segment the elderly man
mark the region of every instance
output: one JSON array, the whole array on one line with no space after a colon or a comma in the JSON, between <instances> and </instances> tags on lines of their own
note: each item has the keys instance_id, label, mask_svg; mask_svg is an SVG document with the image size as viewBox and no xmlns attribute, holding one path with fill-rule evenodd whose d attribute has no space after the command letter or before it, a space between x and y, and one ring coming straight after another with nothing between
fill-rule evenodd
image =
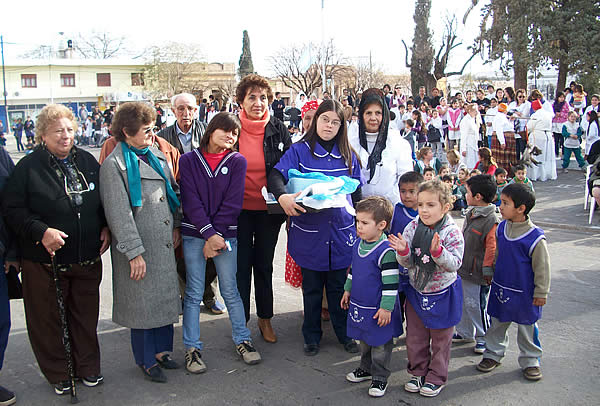
<instances>
[{"instance_id":1,"label":"elderly man","mask_svg":"<svg viewBox=\"0 0 600 406\"><path fill-rule=\"evenodd\" d=\"M176 117L176 122L172 125L160 131L157 135L165 139L173 146L178 149L181 155L198 147L207 125L197 119L198 109L195 96L187 93L182 93L174 96L171 100L172 108ZM208 260L206 267L206 277L205 290L203 300L206 309L215 314L222 314L226 307L215 298L216 282L216 270L213 260ZM185 264L182 256L178 255L177 261L178 273L184 283L186 279ZM186 176L186 174L180 174L180 176Z\"/></svg>"}]
</instances>

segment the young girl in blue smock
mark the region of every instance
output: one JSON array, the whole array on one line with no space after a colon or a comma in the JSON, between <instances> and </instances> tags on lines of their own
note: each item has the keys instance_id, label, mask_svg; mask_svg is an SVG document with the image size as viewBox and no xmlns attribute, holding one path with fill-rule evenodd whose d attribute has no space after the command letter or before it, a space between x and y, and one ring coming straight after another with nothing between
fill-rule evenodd
<instances>
[{"instance_id":1,"label":"young girl in blue smock","mask_svg":"<svg viewBox=\"0 0 600 406\"><path fill-rule=\"evenodd\" d=\"M322 334L321 321L321 306L324 286L326 291L331 321L336 335L346 351L353 353L359 352L357 344L346 335L346 321L347 313L340 306L347 271L352 259L352 247L356 239L355 219L345 208L329 208L317 212L309 213L294 201L300 193L292 194L286 193L285 185L288 181L288 171L293 168L303 173L320 172L329 176L347 176L362 181L358 158L349 145L342 105L338 101L326 100L318 107L311 125L303 139L290 147L268 176L268 190L272 192L287 215L291 217L288 238L288 251L296 263L301 267L303 279L304 322L302 328L305 343L304 348L306 355L317 355ZM346 197L353 202L360 201L360 186L351 196Z\"/></svg>"}]
</instances>

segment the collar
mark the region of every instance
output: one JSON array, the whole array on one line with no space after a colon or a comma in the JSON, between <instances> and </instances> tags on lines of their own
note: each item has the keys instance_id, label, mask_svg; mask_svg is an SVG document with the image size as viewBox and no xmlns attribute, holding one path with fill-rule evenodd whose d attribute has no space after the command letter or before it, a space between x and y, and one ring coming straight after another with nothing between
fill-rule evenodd
<instances>
[{"instance_id":1,"label":"collar","mask_svg":"<svg viewBox=\"0 0 600 406\"><path fill-rule=\"evenodd\" d=\"M317 141L315 144L314 155L320 158L322 158L326 157L330 155L334 158L339 159L343 158L342 157L338 147L338 143L335 143L331 151L332 152L327 152ZM310 146L308 142L304 141L305 144L310 151Z\"/></svg>"},{"instance_id":2,"label":"collar","mask_svg":"<svg viewBox=\"0 0 600 406\"><path fill-rule=\"evenodd\" d=\"M186 136L190 136L191 135L193 130L194 123L192 120L192 125L191 125L189 130L185 134L179 127L177 122L175 122L175 127L176 133L177 135L182 134Z\"/></svg>"}]
</instances>

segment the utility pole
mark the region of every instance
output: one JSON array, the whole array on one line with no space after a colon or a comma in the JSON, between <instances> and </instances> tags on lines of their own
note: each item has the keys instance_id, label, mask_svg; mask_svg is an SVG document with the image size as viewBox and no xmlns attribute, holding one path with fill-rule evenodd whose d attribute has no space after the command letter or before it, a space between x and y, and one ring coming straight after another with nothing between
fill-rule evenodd
<instances>
[{"instance_id":1,"label":"utility pole","mask_svg":"<svg viewBox=\"0 0 600 406\"><path fill-rule=\"evenodd\" d=\"M4 47L3 36L0 35L0 48L2 64L3 84L3 92L5 112L5 120L4 122L6 126L6 132L9 133L9 130L10 126L8 120L7 94L6 87L5 75L4 52Z\"/></svg>"},{"instance_id":2,"label":"utility pole","mask_svg":"<svg viewBox=\"0 0 600 406\"><path fill-rule=\"evenodd\" d=\"M324 93L326 90L326 52L324 40L324 0L321 0L321 34L322 60L322 92Z\"/></svg>"}]
</instances>

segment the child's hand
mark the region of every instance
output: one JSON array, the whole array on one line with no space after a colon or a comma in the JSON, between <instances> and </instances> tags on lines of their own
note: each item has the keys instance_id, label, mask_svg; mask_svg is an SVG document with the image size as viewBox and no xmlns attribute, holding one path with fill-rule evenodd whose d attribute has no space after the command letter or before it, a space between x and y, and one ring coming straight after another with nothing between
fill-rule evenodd
<instances>
[{"instance_id":1,"label":"child's hand","mask_svg":"<svg viewBox=\"0 0 600 406\"><path fill-rule=\"evenodd\" d=\"M440 250L440 238L438 233L436 232L433 237L432 240L430 248L430 252L431 254L436 253Z\"/></svg>"},{"instance_id":2,"label":"child's hand","mask_svg":"<svg viewBox=\"0 0 600 406\"><path fill-rule=\"evenodd\" d=\"M491 285L492 279L494 277L490 276L483 276L484 279L488 285Z\"/></svg>"},{"instance_id":3,"label":"child's hand","mask_svg":"<svg viewBox=\"0 0 600 406\"><path fill-rule=\"evenodd\" d=\"M391 320L391 311L380 308L377 312L373 317L373 319L378 319L377 323L379 327L383 327L389 324Z\"/></svg>"},{"instance_id":4,"label":"child's hand","mask_svg":"<svg viewBox=\"0 0 600 406\"><path fill-rule=\"evenodd\" d=\"M350 292L345 290L341 300L340 305L342 309L347 310L349 307L349 302Z\"/></svg>"},{"instance_id":5,"label":"child's hand","mask_svg":"<svg viewBox=\"0 0 600 406\"><path fill-rule=\"evenodd\" d=\"M546 299L544 298L533 298L533 306L544 306L546 303Z\"/></svg>"},{"instance_id":6,"label":"child's hand","mask_svg":"<svg viewBox=\"0 0 600 406\"><path fill-rule=\"evenodd\" d=\"M404 239L400 233L399 232L397 237L392 234L389 235L388 238L390 245L390 247L394 249L397 253L403 252L406 250L407 244L406 240L404 240Z\"/></svg>"}]
</instances>

